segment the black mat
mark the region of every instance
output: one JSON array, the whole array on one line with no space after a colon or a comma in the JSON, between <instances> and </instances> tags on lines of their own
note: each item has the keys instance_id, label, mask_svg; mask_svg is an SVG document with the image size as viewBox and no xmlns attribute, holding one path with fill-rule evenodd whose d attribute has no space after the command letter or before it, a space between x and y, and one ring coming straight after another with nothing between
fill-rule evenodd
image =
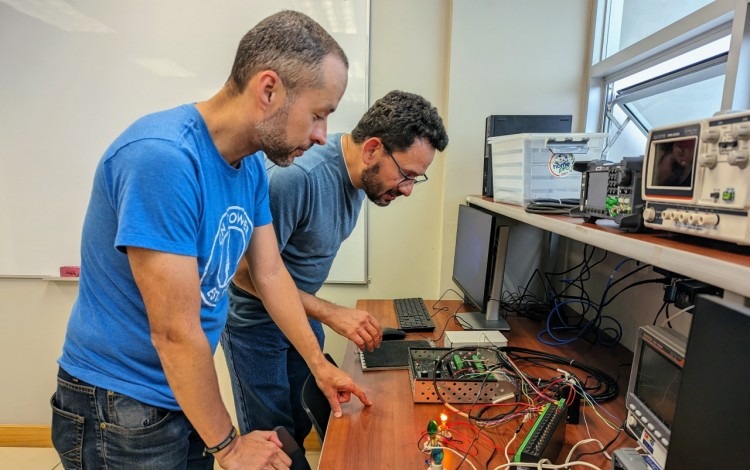
<instances>
[{"instance_id":1,"label":"black mat","mask_svg":"<svg viewBox=\"0 0 750 470\"><path fill-rule=\"evenodd\" d=\"M382 341L380 347L371 352L365 351L360 353L360 357L363 371L398 369L407 369L409 364L409 348L429 348L434 347L434 343L428 340L393 340L389 341Z\"/></svg>"}]
</instances>

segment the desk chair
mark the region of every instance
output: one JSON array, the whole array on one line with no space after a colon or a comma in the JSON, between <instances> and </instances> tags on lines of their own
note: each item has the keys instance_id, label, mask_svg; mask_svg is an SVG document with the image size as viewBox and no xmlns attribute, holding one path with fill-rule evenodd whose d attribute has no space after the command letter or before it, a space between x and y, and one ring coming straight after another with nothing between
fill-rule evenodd
<instances>
[{"instance_id":1,"label":"desk chair","mask_svg":"<svg viewBox=\"0 0 750 470\"><path fill-rule=\"evenodd\" d=\"M330 404L325 396L320 390L317 385L313 375L309 374L303 385L301 395L301 403L312 423L322 446L331 412ZM324 355L328 361L334 365L337 365L330 355L326 353Z\"/></svg>"}]
</instances>

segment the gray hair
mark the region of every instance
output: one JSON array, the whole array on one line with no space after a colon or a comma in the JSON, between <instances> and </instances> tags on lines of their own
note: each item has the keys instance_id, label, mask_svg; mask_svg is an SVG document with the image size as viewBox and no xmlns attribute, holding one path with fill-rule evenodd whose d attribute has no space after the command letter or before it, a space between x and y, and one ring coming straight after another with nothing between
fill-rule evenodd
<instances>
[{"instance_id":1,"label":"gray hair","mask_svg":"<svg viewBox=\"0 0 750 470\"><path fill-rule=\"evenodd\" d=\"M348 60L344 52L332 36L313 19L300 12L285 10L265 18L249 31L245 35L240 41L228 83L235 92L241 93L252 76L263 70L273 70L278 74L291 94L302 88L323 86L323 74L320 66L324 58L329 55L337 56L348 69Z\"/></svg>"}]
</instances>

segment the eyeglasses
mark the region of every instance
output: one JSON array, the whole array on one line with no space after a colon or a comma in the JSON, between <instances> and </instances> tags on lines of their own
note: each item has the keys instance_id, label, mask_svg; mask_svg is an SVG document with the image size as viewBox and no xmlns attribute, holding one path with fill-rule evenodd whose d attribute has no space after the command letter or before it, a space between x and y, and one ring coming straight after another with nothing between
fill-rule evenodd
<instances>
[{"instance_id":1,"label":"eyeglasses","mask_svg":"<svg viewBox=\"0 0 750 470\"><path fill-rule=\"evenodd\" d=\"M426 174L420 176L414 177L408 176L404 171L390 151L384 145L383 148L386 154L392 159L396 166L399 172L404 179L398 183L397 186L400 186L408 184L412 184L414 185L428 181L428 178Z\"/></svg>"}]
</instances>

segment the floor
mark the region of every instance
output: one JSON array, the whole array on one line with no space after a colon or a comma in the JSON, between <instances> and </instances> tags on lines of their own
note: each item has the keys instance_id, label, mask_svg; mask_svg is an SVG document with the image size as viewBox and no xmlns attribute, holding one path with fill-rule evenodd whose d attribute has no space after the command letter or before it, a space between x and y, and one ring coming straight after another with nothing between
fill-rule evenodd
<instances>
[{"instance_id":1,"label":"floor","mask_svg":"<svg viewBox=\"0 0 750 470\"><path fill-rule=\"evenodd\" d=\"M54 449L50 448L20 448L0 447L0 470L62 470L58 456ZM312 469L317 469L320 452L307 452L307 457Z\"/></svg>"}]
</instances>

